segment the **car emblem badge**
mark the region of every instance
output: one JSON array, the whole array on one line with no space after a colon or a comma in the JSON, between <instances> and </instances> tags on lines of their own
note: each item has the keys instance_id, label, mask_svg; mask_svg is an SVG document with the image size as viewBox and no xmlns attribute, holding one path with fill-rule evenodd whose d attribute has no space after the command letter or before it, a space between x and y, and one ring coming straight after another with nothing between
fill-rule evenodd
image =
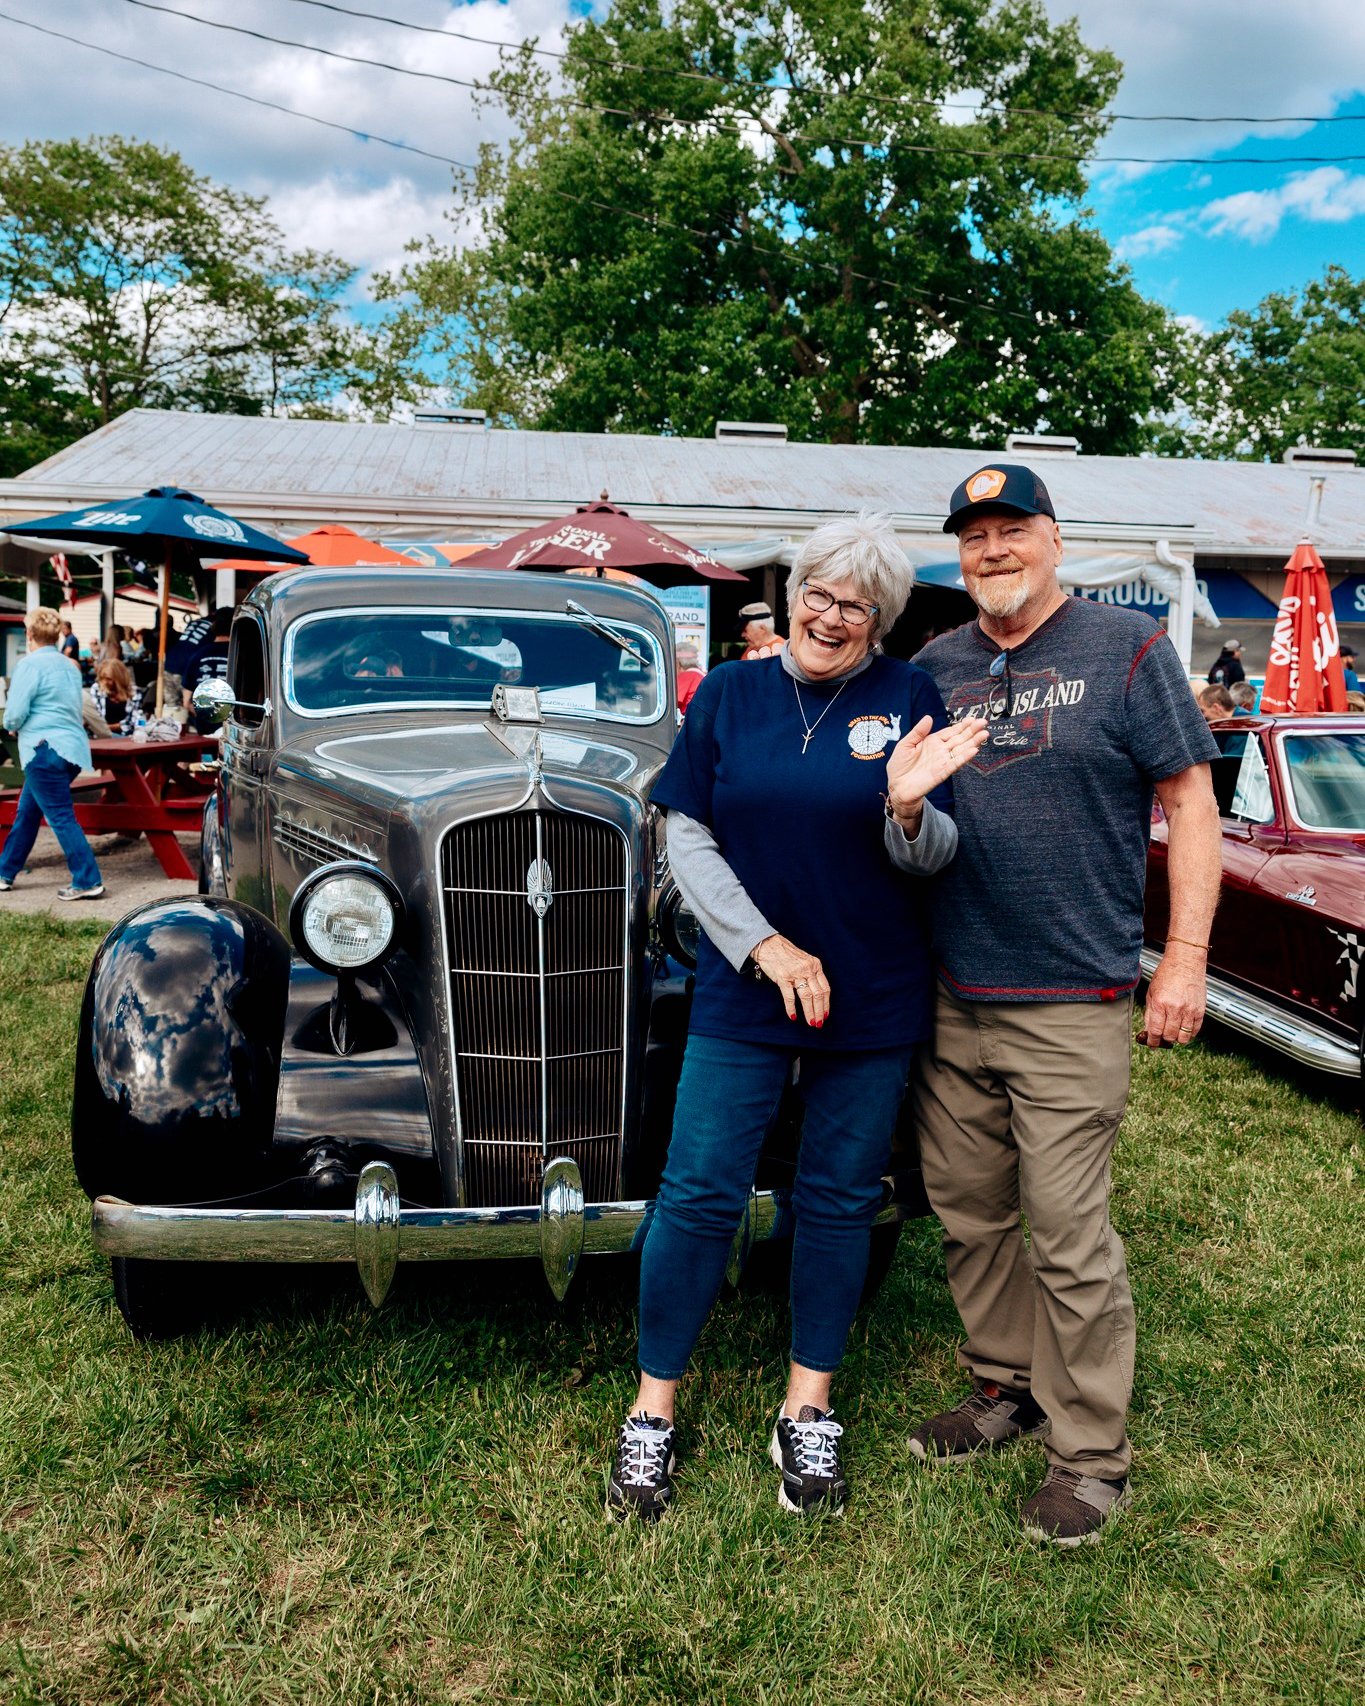
<instances>
[{"instance_id":1,"label":"car emblem badge","mask_svg":"<svg viewBox=\"0 0 1365 1706\"><path fill-rule=\"evenodd\" d=\"M538 857L530 863L526 875L526 890L528 903L540 919L544 918L553 900L553 881L551 869L547 861Z\"/></svg>"}]
</instances>

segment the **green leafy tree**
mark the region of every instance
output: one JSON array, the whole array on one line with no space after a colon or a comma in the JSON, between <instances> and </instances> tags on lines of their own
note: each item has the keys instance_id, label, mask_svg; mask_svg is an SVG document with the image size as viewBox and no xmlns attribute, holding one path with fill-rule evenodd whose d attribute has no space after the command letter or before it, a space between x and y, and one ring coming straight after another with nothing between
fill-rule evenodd
<instances>
[{"instance_id":1,"label":"green leafy tree","mask_svg":"<svg viewBox=\"0 0 1365 1706\"><path fill-rule=\"evenodd\" d=\"M509 150L484 149L477 172L457 182L456 222L477 239L460 247L430 242L378 288L393 311L371 356L370 396L382 401L418 387L435 364L452 389L503 418L556 429L710 432L717 417L777 418L799 439L996 444L1010 427L1077 434L1089 451L1131 452L1145 445L1147 416L1166 402L1168 318L1141 297L1085 214L1082 157L1094 151L1121 67L1031 0L685 0L664 11L658 0L616 0L607 16L574 29L557 91L528 51L507 60L491 87L520 123Z\"/></svg>"},{"instance_id":2,"label":"green leafy tree","mask_svg":"<svg viewBox=\"0 0 1365 1706\"><path fill-rule=\"evenodd\" d=\"M134 406L183 407L253 413L317 404L337 391L348 371L352 338L339 299L354 270L332 254L290 254L263 201L213 183L171 151L120 137L28 144L0 151L0 399L12 442L64 442ZM50 389L52 408L40 407Z\"/></svg>"},{"instance_id":3,"label":"green leafy tree","mask_svg":"<svg viewBox=\"0 0 1365 1706\"><path fill-rule=\"evenodd\" d=\"M1270 293L1255 309L1234 311L1216 332L1188 339L1178 388L1184 407L1162 436L1161 447L1172 452L1234 458L1278 459L1286 449L1302 442L1351 449L1365 459L1365 279L1355 279L1342 267L1333 265L1300 292Z\"/></svg>"}]
</instances>

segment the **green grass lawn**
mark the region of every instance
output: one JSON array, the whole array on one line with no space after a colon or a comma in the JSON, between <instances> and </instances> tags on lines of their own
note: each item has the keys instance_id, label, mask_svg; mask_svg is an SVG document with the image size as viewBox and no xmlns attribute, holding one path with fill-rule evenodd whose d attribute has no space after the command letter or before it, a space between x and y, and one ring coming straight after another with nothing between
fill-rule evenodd
<instances>
[{"instance_id":1,"label":"green grass lawn","mask_svg":"<svg viewBox=\"0 0 1365 1706\"><path fill-rule=\"evenodd\" d=\"M891 1281L863 1317L836 1390L855 1495L845 1519L802 1525L779 1511L765 1446L783 1381L786 1307L761 1295L722 1299L686 1390L677 1510L653 1532L604 1522L605 1456L632 1386L633 1300L627 1275L590 1271L558 1309L535 1273L401 1270L387 1307L371 1313L354 1274L286 1276L254 1310L192 1340L144 1348L124 1331L69 1163L67 1119L76 1012L99 925L0 918L0 1264L0 1700L19 1702L363 1703L481 1701L983 1702L1360 1702L1365 1695L1365 1150L1350 1100L1228 1044L1140 1058L1116 1171L1115 1221L1126 1239L1139 1310L1134 1507L1098 1549L1057 1555L1022 1539L1015 1512L1043 1468L1036 1445L954 1473L929 1472L907 1457L904 1437L923 1413L958 1395L955 1323L932 1222L908 1228Z\"/></svg>"}]
</instances>

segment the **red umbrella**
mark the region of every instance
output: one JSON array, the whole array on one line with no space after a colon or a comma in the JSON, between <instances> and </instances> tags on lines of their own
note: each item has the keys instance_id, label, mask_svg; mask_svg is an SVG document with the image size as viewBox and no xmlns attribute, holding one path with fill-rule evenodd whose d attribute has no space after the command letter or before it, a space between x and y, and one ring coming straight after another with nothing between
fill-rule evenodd
<instances>
[{"instance_id":1,"label":"red umbrella","mask_svg":"<svg viewBox=\"0 0 1365 1706\"><path fill-rule=\"evenodd\" d=\"M573 515L532 528L463 560L461 567L478 569L565 569L586 567L604 572L608 569L635 571L654 585L666 586L707 581L747 581L745 576L655 528L631 518L628 513L606 501L604 492L602 501L579 507Z\"/></svg>"},{"instance_id":2,"label":"red umbrella","mask_svg":"<svg viewBox=\"0 0 1365 1706\"><path fill-rule=\"evenodd\" d=\"M1345 684L1336 622L1325 568L1314 546L1306 540L1298 544L1286 567L1286 582L1272 636L1270 657L1259 709L1271 713L1295 712L1300 713L1343 712L1347 709Z\"/></svg>"}]
</instances>

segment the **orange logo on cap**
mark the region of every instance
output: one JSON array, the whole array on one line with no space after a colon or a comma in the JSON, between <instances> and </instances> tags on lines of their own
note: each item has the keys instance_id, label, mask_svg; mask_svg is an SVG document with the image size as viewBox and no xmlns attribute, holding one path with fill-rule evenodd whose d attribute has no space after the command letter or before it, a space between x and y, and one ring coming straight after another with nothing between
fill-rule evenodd
<instances>
[{"instance_id":1,"label":"orange logo on cap","mask_svg":"<svg viewBox=\"0 0 1365 1706\"><path fill-rule=\"evenodd\" d=\"M974 503L996 497L1004 487L1007 478L1006 474L998 470L986 469L975 474L967 483L966 492L969 499Z\"/></svg>"}]
</instances>

